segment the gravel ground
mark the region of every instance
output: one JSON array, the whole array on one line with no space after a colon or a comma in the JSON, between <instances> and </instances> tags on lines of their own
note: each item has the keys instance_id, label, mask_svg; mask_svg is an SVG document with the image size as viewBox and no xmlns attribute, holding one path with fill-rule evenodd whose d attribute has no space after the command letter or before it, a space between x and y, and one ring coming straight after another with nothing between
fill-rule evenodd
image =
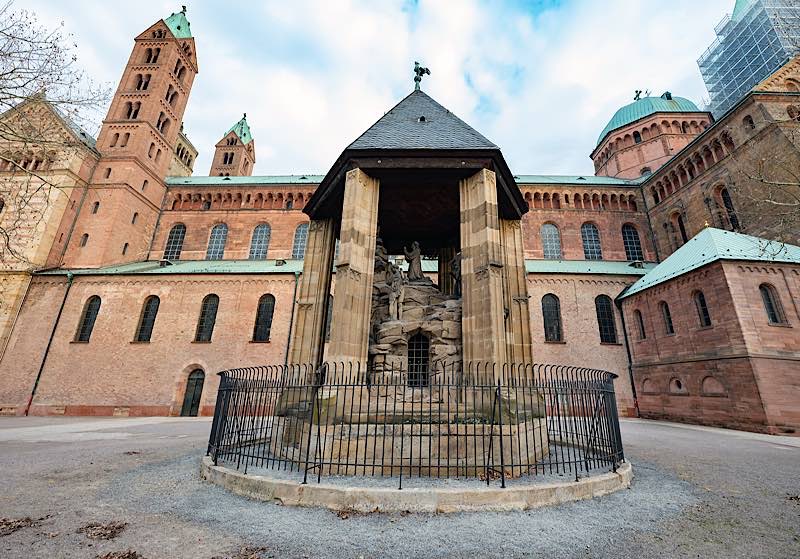
<instances>
[{"instance_id":1,"label":"gravel ground","mask_svg":"<svg viewBox=\"0 0 800 559\"><path fill-rule=\"evenodd\" d=\"M599 499L526 512L441 515L390 514L340 515L324 510L300 509L250 501L198 480L198 465L210 425L209 420L146 419L0 418L0 519L31 519L13 524L0 520L0 558L112 557L250 559L273 557L343 558L426 557L670 558L674 557L793 558L800 556L800 438L774 437L653 422L623 421L623 440L636 477L631 489ZM116 534L112 539L92 538L90 534ZM139 554L109 555L130 550Z\"/></svg>"}]
</instances>

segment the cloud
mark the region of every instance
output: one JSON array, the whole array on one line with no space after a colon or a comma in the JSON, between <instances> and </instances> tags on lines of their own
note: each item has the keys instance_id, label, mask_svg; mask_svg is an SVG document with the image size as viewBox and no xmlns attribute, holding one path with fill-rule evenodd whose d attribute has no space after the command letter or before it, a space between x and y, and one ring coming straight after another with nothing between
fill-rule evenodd
<instances>
[{"instance_id":1,"label":"cloud","mask_svg":"<svg viewBox=\"0 0 800 559\"><path fill-rule=\"evenodd\" d=\"M713 27L732 6L732 0L685 0L632 2L628 0L517 1L463 0L456 3L433 0L344 1L294 0L283 2L226 4L194 1L187 6L200 65L184 120L186 132L200 152L194 174L207 174L215 142L246 111L257 144L255 174L325 173L340 151L412 89L412 64L417 59L433 71L422 83L427 92L497 144L517 174L591 174L590 154L603 127L619 107L631 101L634 89L651 89L656 96L666 89L699 102L706 93L695 62L713 39ZM63 22L78 44L79 63L98 80L116 85L137 34L178 8L170 2L144 0L134 3L61 2L44 0L27 0L25 5L50 26Z\"/></svg>"}]
</instances>

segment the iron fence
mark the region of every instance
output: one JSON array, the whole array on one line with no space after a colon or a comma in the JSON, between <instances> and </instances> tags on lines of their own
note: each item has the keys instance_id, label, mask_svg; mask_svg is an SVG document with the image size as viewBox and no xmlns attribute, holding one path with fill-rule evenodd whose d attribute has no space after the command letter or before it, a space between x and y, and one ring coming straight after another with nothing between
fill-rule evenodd
<instances>
[{"instance_id":1,"label":"iron fence","mask_svg":"<svg viewBox=\"0 0 800 559\"><path fill-rule=\"evenodd\" d=\"M399 488L407 476L478 478L488 484L497 479L504 488L508 479L539 475L587 475L616 467L624 460L613 382L617 375L601 370L555 365L497 365L485 363L433 365L424 373L383 366L379 368L338 362L315 367L305 365L267 366L222 371L207 453L217 465L221 462L246 472L253 467L300 472L306 484L310 475L320 481L323 475L390 476L399 478Z\"/></svg>"}]
</instances>

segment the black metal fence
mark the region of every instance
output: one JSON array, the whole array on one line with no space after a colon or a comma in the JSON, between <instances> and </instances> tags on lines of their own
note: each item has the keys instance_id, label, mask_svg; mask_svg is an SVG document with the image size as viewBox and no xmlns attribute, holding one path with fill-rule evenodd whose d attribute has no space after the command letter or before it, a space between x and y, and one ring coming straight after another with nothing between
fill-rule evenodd
<instances>
[{"instance_id":1,"label":"black metal fence","mask_svg":"<svg viewBox=\"0 0 800 559\"><path fill-rule=\"evenodd\" d=\"M349 363L326 363L319 367L299 365L240 368L222 372L208 448L215 465L221 462L246 472L253 467L301 472L305 484L310 475L320 481L323 475L396 476L402 489L403 477L414 476L479 478L488 484L497 479L504 488L508 479L539 475L586 475L609 469L614 470L624 460L613 383L616 375L600 370L554 365L496 365L484 363L433 365L424 377L409 379L409 371L382 366L378 369Z\"/></svg>"}]
</instances>

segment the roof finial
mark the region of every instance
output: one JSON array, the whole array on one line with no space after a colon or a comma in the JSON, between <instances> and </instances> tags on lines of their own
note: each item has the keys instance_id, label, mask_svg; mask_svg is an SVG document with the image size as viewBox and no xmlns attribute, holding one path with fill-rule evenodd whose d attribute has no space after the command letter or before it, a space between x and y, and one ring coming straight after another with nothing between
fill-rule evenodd
<instances>
[{"instance_id":1,"label":"roof finial","mask_svg":"<svg viewBox=\"0 0 800 559\"><path fill-rule=\"evenodd\" d=\"M182 5L182 10L181 10L183 14L186 14L187 9L185 5Z\"/></svg>"},{"instance_id":2,"label":"roof finial","mask_svg":"<svg viewBox=\"0 0 800 559\"><path fill-rule=\"evenodd\" d=\"M243 113L243 119L246 119L246 113L247 112Z\"/></svg>"},{"instance_id":3,"label":"roof finial","mask_svg":"<svg viewBox=\"0 0 800 559\"><path fill-rule=\"evenodd\" d=\"M415 85L415 91L420 90L420 83L423 75L427 74L430 75L431 73L429 69L424 67L420 66L419 62L415 61L414 71L415 75L414 79Z\"/></svg>"},{"instance_id":4,"label":"roof finial","mask_svg":"<svg viewBox=\"0 0 800 559\"><path fill-rule=\"evenodd\" d=\"M642 90L635 90L634 102L640 100L642 92Z\"/></svg>"}]
</instances>

